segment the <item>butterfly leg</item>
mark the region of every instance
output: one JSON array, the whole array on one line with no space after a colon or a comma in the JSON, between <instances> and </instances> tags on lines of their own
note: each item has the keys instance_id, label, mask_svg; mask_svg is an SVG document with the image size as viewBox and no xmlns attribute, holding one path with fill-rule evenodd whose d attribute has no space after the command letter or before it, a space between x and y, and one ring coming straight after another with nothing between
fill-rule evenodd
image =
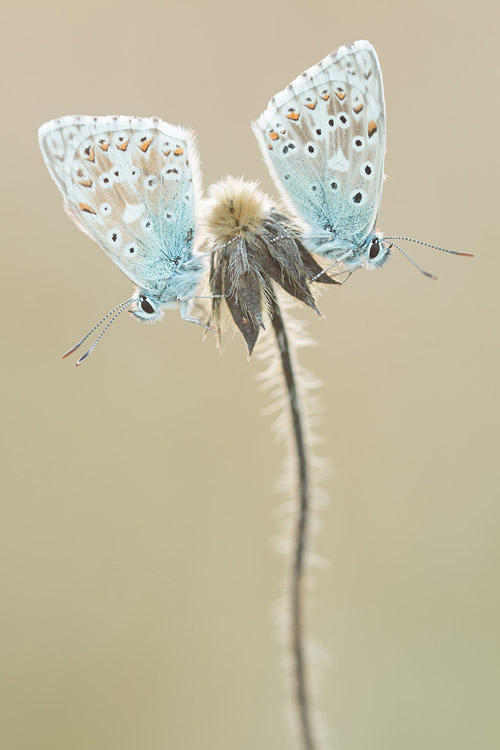
<instances>
[{"instance_id":1,"label":"butterfly leg","mask_svg":"<svg viewBox=\"0 0 500 750\"><path fill-rule=\"evenodd\" d=\"M194 256L183 264L184 268L189 268L190 265L197 262L202 259L206 257L211 256L227 247L235 242L239 239L239 235L226 243L222 245L214 247L210 250Z\"/></svg>"},{"instance_id":2,"label":"butterfly leg","mask_svg":"<svg viewBox=\"0 0 500 750\"><path fill-rule=\"evenodd\" d=\"M339 258L336 259L336 260L310 280L310 283L312 283L318 279L321 276L326 273L332 268L336 265L340 263L352 255L352 251L348 251L343 255ZM355 271L355 268L351 269Z\"/></svg>"},{"instance_id":3,"label":"butterfly leg","mask_svg":"<svg viewBox=\"0 0 500 750\"><path fill-rule=\"evenodd\" d=\"M355 269L351 269L353 270L348 270L334 274L332 274L330 278L334 278L347 274L345 278L340 281L336 281L337 285L341 285L345 284L354 272Z\"/></svg>"},{"instance_id":4,"label":"butterfly leg","mask_svg":"<svg viewBox=\"0 0 500 750\"><path fill-rule=\"evenodd\" d=\"M197 318L189 315L189 300L194 298L191 298L180 300L180 308L181 318L186 321L199 325L206 330L217 332L211 326L206 324Z\"/></svg>"},{"instance_id":5,"label":"butterfly leg","mask_svg":"<svg viewBox=\"0 0 500 750\"><path fill-rule=\"evenodd\" d=\"M195 295L183 298L178 298L178 302L183 302L196 299L207 299L224 298L227 296L223 294L217 294L215 295Z\"/></svg>"}]
</instances>

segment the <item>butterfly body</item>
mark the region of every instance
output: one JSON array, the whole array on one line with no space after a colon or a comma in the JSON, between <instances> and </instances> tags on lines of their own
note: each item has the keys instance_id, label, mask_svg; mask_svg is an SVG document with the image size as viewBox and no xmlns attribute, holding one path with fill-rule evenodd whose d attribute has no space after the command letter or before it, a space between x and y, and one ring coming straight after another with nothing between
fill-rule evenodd
<instances>
[{"instance_id":1,"label":"butterfly body","mask_svg":"<svg viewBox=\"0 0 500 750\"><path fill-rule=\"evenodd\" d=\"M308 249L334 262L340 259L350 268L380 266L388 259L389 249L382 242L382 235L374 231L382 193L386 130L382 76L376 52L369 42L360 41L339 48L294 80L289 86L274 97L253 127L271 174L285 202L301 223L304 231L303 240Z\"/></svg>"},{"instance_id":2,"label":"butterfly body","mask_svg":"<svg viewBox=\"0 0 500 750\"><path fill-rule=\"evenodd\" d=\"M194 295L201 279L203 264L194 254L196 238L195 212L200 190L198 157L192 135L183 128L171 125L157 118L68 116L44 124L39 131L39 142L45 162L64 199L65 209L80 229L94 239L114 262L136 285L137 304L134 313L139 320L159 320L163 309ZM187 317L186 306L181 303L181 313Z\"/></svg>"}]
</instances>

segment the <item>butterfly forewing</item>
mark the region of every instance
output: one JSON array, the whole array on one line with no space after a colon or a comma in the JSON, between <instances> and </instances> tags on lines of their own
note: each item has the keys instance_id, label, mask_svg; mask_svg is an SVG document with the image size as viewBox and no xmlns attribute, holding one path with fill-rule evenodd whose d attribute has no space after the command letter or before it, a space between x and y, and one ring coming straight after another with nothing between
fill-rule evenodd
<instances>
[{"instance_id":1,"label":"butterfly forewing","mask_svg":"<svg viewBox=\"0 0 500 750\"><path fill-rule=\"evenodd\" d=\"M71 116L52 121L42 126L39 133L40 146L49 171L64 197L66 209L77 225L97 242L128 277L142 288L153 293L159 291L181 263L191 257L195 228L195 205L199 195L198 158L191 134L184 129L153 118Z\"/></svg>"},{"instance_id":2,"label":"butterfly forewing","mask_svg":"<svg viewBox=\"0 0 500 750\"><path fill-rule=\"evenodd\" d=\"M310 229L320 232L333 229L336 236L360 244L373 229L381 200L385 146L385 109L381 71L375 50L369 42L361 41L340 48L298 77L284 90L276 95L253 127L273 177L286 202Z\"/></svg>"}]
</instances>

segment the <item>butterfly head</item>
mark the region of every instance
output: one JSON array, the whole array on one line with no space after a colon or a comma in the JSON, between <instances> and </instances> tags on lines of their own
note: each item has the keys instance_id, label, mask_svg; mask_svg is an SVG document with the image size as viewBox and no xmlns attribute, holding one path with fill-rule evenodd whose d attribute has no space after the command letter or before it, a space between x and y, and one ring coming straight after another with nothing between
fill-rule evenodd
<instances>
[{"instance_id":1,"label":"butterfly head","mask_svg":"<svg viewBox=\"0 0 500 750\"><path fill-rule=\"evenodd\" d=\"M334 257L336 257L336 263L342 262L351 272L359 268L364 267L370 270L380 268L386 264L390 258L392 243L385 240L381 233L370 233L366 239L362 244L355 244L349 241L342 241L337 238L335 240L337 248Z\"/></svg>"},{"instance_id":2,"label":"butterfly head","mask_svg":"<svg viewBox=\"0 0 500 750\"><path fill-rule=\"evenodd\" d=\"M391 244L383 241L383 237L380 233L369 235L363 246L362 250L365 266L368 269L375 269L384 266L388 261L390 257L390 250Z\"/></svg>"},{"instance_id":3,"label":"butterfly head","mask_svg":"<svg viewBox=\"0 0 500 750\"><path fill-rule=\"evenodd\" d=\"M158 300L155 296L139 291L136 298L136 304L135 309L131 310L132 315L138 320L147 323L153 323L159 321L163 316L164 312Z\"/></svg>"}]
</instances>

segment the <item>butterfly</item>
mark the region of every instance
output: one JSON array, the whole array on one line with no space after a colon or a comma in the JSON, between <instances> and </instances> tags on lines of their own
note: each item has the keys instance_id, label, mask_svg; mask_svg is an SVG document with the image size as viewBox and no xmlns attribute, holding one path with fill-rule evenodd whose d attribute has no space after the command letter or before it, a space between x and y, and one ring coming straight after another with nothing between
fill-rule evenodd
<instances>
[{"instance_id":1,"label":"butterfly","mask_svg":"<svg viewBox=\"0 0 500 750\"><path fill-rule=\"evenodd\" d=\"M201 189L200 165L193 134L181 127L169 124L159 119L118 116L97 117L89 116L67 116L43 124L39 130L39 143L44 160L50 174L63 196L65 210L79 228L93 239L137 287L132 297L114 308L79 343L63 356L70 354L107 318L111 319L93 346L78 360L77 365L87 357L109 326L121 312L131 307L135 318L143 322L157 322L163 315L164 309L180 304L181 318L194 322L201 322L189 315L191 303L204 272L203 263L194 253L197 229L196 219Z\"/></svg>"},{"instance_id":2,"label":"butterfly","mask_svg":"<svg viewBox=\"0 0 500 750\"><path fill-rule=\"evenodd\" d=\"M378 268L388 261L392 247L396 247L427 276L434 276L419 267L393 240L409 240L460 256L472 254L448 250L411 238L395 236L390 237L374 230L382 196L386 139L386 113L381 69L375 49L368 41L358 41L339 48L299 76L271 99L266 110L252 126L272 177L286 205L299 220L304 230L302 239L309 250L331 261L329 268L342 262L350 274L359 267Z\"/></svg>"}]
</instances>

